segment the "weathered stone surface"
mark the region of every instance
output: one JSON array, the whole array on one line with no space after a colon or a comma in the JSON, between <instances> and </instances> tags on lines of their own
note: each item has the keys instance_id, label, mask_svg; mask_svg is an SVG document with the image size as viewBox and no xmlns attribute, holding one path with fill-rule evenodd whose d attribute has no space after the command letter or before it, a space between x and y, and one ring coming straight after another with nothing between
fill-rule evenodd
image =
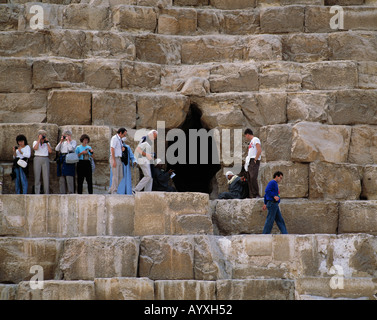
<instances>
[{"instance_id":1,"label":"weathered stone surface","mask_svg":"<svg viewBox=\"0 0 377 320\"><path fill-rule=\"evenodd\" d=\"M17 296L17 292L18 286L13 284L0 284L0 300L16 300Z\"/></svg>"},{"instance_id":2,"label":"weathered stone surface","mask_svg":"<svg viewBox=\"0 0 377 320\"><path fill-rule=\"evenodd\" d=\"M134 235L134 206L135 204L134 197L130 196L118 195L113 195L111 196L106 196L106 201L107 223L106 234L113 236L122 236L126 235L129 236Z\"/></svg>"},{"instance_id":3,"label":"weathered stone surface","mask_svg":"<svg viewBox=\"0 0 377 320\"><path fill-rule=\"evenodd\" d=\"M196 32L197 24L197 10L189 8L182 9L170 8L166 8L159 11L158 22L158 33L162 34L183 35L191 35Z\"/></svg>"},{"instance_id":4,"label":"weathered stone surface","mask_svg":"<svg viewBox=\"0 0 377 320\"><path fill-rule=\"evenodd\" d=\"M190 77L185 83L182 88L181 93L182 94L188 96L199 96L203 97L207 95L209 93L210 89L210 84L208 80L204 78L198 77Z\"/></svg>"},{"instance_id":5,"label":"weathered stone surface","mask_svg":"<svg viewBox=\"0 0 377 320\"><path fill-rule=\"evenodd\" d=\"M212 281L181 280L155 280L156 294L155 300L216 300L216 282Z\"/></svg>"},{"instance_id":6,"label":"weathered stone surface","mask_svg":"<svg viewBox=\"0 0 377 320\"><path fill-rule=\"evenodd\" d=\"M139 277L147 277L153 280L173 280L194 279L194 247L195 245L193 236L146 236L141 238L139 264Z\"/></svg>"},{"instance_id":7,"label":"weathered stone surface","mask_svg":"<svg viewBox=\"0 0 377 320\"><path fill-rule=\"evenodd\" d=\"M112 11L113 23L116 28L121 31L149 31L153 32L156 28L157 24L157 14L153 8L143 7L127 6L121 5L113 8Z\"/></svg>"},{"instance_id":8,"label":"weathered stone surface","mask_svg":"<svg viewBox=\"0 0 377 320\"><path fill-rule=\"evenodd\" d=\"M315 161L310 164L309 169L309 197L312 199L319 198L328 199L351 200L355 200L359 199L361 192L361 176L362 172L359 166L351 164L337 164Z\"/></svg>"},{"instance_id":9,"label":"weathered stone surface","mask_svg":"<svg viewBox=\"0 0 377 320\"><path fill-rule=\"evenodd\" d=\"M48 95L47 118L47 123L54 123L60 125L91 125L91 92L83 91L77 91L69 90L61 91L51 90Z\"/></svg>"},{"instance_id":10,"label":"weathered stone surface","mask_svg":"<svg viewBox=\"0 0 377 320\"><path fill-rule=\"evenodd\" d=\"M88 51L88 48L86 44L88 40L86 37L86 32L79 30L71 30L65 29L63 30L51 30L48 38L50 42L49 47L50 51L54 56L67 57L67 58L80 59L85 57Z\"/></svg>"},{"instance_id":11,"label":"weathered stone surface","mask_svg":"<svg viewBox=\"0 0 377 320\"><path fill-rule=\"evenodd\" d=\"M0 282L15 283L22 281L30 280L34 273L30 273L30 268L34 265L38 265L43 268L44 280L55 279L59 274L57 267L58 265L59 254L62 249L62 241L53 239L37 239L15 238L4 237L0 239Z\"/></svg>"},{"instance_id":12,"label":"weathered stone surface","mask_svg":"<svg viewBox=\"0 0 377 320\"><path fill-rule=\"evenodd\" d=\"M0 32L0 56L5 57L17 57L26 56L30 57L44 55L42 54L47 54L49 49L48 44L48 37L45 33L37 32L31 32L8 31L4 32Z\"/></svg>"},{"instance_id":13,"label":"weathered stone surface","mask_svg":"<svg viewBox=\"0 0 377 320\"><path fill-rule=\"evenodd\" d=\"M238 9L242 9L256 6L256 1L254 0L235 0L230 2L226 0L209 0L209 4L214 7L220 9L225 9L229 10Z\"/></svg>"},{"instance_id":14,"label":"weathered stone surface","mask_svg":"<svg viewBox=\"0 0 377 320\"><path fill-rule=\"evenodd\" d=\"M13 161L13 153L12 149L16 144L16 136L23 133L26 137L31 148L34 140L35 142L38 138L37 135L38 131L42 129L47 131L47 138L50 142L51 146L55 148L58 134L58 126L54 124L38 123L20 123L8 124L0 124L0 160Z\"/></svg>"},{"instance_id":15,"label":"weathered stone surface","mask_svg":"<svg viewBox=\"0 0 377 320\"><path fill-rule=\"evenodd\" d=\"M348 162L363 165L376 163L377 157L377 128L374 126L362 125L352 126L352 132L351 137L350 148L348 158Z\"/></svg>"},{"instance_id":16,"label":"weathered stone surface","mask_svg":"<svg viewBox=\"0 0 377 320\"><path fill-rule=\"evenodd\" d=\"M317 160L335 163L347 162L351 133L351 127L345 126L335 126L323 125L318 123L304 122L300 122L292 127L292 160L302 162L311 162Z\"/></svg>"},{"instance_id":17,"label":"weathered stone surface","mask_svg":"<svg viewBox=\"0 0 377 320\"><path fill-rule=\"evenodd\" d=\"M136 194L135 199L135 235L153 235L199 233L212 233L212 226L208 212L208 195L199 193L169 193L159 192L147 193L141 192Z\"/></svg>"},{"instance_id":18,"label":"weathered stone surface","mask_svg":"<svg viewBox=\"0 0 377 320\"><path fill-rule=\"evenodd\" d=\"M262 150L262 157L267 161L291 161L292 135L293 130L291 125L283 124L278 124L276 125L271 125L265 126L260 129L260 138Z\"/></svg>"},{"instance_id":19,"label":"weathered stone surface","mask_svg":"<svg viewBox=\"0 0 377 320\"><path fill-rule=\"evenodd\" d=\"M174 94L167 95L145 94L137 96L137 111L138 117L136 124L138 128L156 128L157 124L157 121L165 121L165 128L176 128L183 124L190 106L189 100L186 96Z\"/></svg>"},{"instance_id":20,"label":"weathered stone surface","mask_svg":"<svg viewBox=\"0 0 377 320\"><path fill-rule=\"evenodd\" d=\"M68 239L64 241L64 251L59 260L59 266L60 270L64 276L63 280L92 280L96 278L129 277L136 277L137 273L137 269L139 252L139 239L131 237L81 237Z\"/></svg>"},{"instance_id":21,"label":"weathered stone surface","mask_svg":"<svg viewBox=\"0 0 377 320\"><path fill-rule=\"evenodd\" d=\"M18 22L20 13L22 13L22 7L18 6L7 6L4 5L0 6L0 31L4 31L17 30L18 28Z\"/></svg>"},{"instance_id":22,"label":"weathered stone surface","mask_svg":"<svg viewBox=\"0 0 377 320\"><path fill-rule=\"evenodd\" d=\"M109 8L105 6L94 6L87 4L70 4L64 8L63 17L63 27L66 29L106 30L110 28L110 19Z\"/></svg>"},{"instance_id":23,"label":"weathered stone surface","mask_svg":"<svg viewBox=\"0 0 377 320\"><path fill-rule=\"evenodd\" d=\"M124 127L128 129L136 127L136 98L134 94L119 92L107 92L99 91L92 93L92 124L99 126L109 126ZM109 154L108 152L107 157L108 159Z\"/></svg>"},{"instance_id":24,"label":"weathered stone surface","mask_svg":"<svg viewBox=\"0 0 377 320\"><path fill-rule=\"evenodd\" d=\"M261 33L274 33L297 32L303 32L304 28L305 6L288 6L286 7L277 7L265 8L261 9L260 17Z\"/></svg>"},{"instance_id":25,"label":"weathered stone surface","mask_svg":"<svg viewBox=\"0 0 377 320\"><path fill-rule=\"evenodd\" d=\"M366 233L370 234L377 235L377 219L376 221L377 213L377 201L345 201L339 203L339 233Z\"/></svg>"},{"instance_id":26,"label":"weathered stone surface","mask_svg":"<svg viewBox=\"0 0 377 320\"><path fill-rule=\"evenodd\" d=\"M30 283L25 281L20 282L18 289L17 296L17 300L95 300L95 294L94 283L91 281L69 281L53 280L43 281L43 289L30 289Z\"/></svg>"},{"instance_id":27,"label":"weathered stone surface","mask_svg":"<svg viewBox=\"0 0 377 320\"><path fill-rule=\"evenodd\" d=\"M309 173L309 169L308 164L300 163L295 163L288 161L281 161L277 162L261 163L259 174L261 195L264 196L264 190L270 180L271 181L273 178L273 174L277 171L283 172L284 176L283 180L279 186L280 193L282 198L304 198L308 196L309 186L308 188Z\"/></svg>"},{"instance_id":28,"label":"weathered stone surface","mask_svg":"<svg viewBox=\"0 0 377 320\"><path fill-rule=\"evenodd\" d=\"M121 88L120 62L110 62L102 60L92 59L88 59L90 60L85 60L83 68L84 70L84 80L87 85L99 88L108 89L116 89Z\"/></svg>"},{"instance_id":29,"label":"weathered stone surface","mask_svg":"<svg viewBox=\"0 0 377 320\"><path fill-rule=\"evenodd\" d=\"M161 77L161 66L158 64L147 63L131 62L125 62L122 66L121 70L122 80L122 87L127 89L138 90L152 89L157 87L160 85Z\"/></svg>"},{"instance_id":30,"label":"weathered stone surface","mask_svg":"<svg viewBox=\"0 0 377 320\"><path fill-rule=\"evenodd\" d=\"M154 282L147 278L100 278L94 279L95 291L96 299L99 300L154 300Z\"/></svg>"},{"instance_id":31,"label":"weathered stone surface","mask_svg":"<svg viewBox=\"0 0 377 320\"><path fill-rule=\"evenodd\" d=\"M295 284L293 280L278 279L247 279L245 280L219 280L216 282L217 294L217 299L222 300L294 300Z\"/></svg>"},{"instance_id":32,"label":"weathered stone surface","mask_svg":"<svg viewBox=\"0 0 377 320\"><path fill-rule=\"evenodd\" d=\"M371 61L361 61L359 62L358 63L358 70L359 88L364 89L376 89L377 87L377 62Z\"/></svg>"},{"instance_id":33,"label":"weathered stone surface","mask_svg":"<svg viewBox=\"0 0 377 320\"><path fill-rule=\"evenodd\" d=\"M0 92L13 92L17 93L20 92L30 92L32 88L32 62L24 59L0 59Z\"/></svg>"}]
</instances>

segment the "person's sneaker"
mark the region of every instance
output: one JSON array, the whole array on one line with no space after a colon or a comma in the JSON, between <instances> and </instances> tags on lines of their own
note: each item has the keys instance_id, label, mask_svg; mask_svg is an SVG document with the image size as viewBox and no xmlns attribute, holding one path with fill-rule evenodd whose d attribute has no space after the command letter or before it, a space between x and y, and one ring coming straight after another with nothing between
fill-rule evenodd
<instances>
[{"instance_id":1,"label":"person's sneaker","mask_svg":"<svg viewBox=\"0 0 377 320\"><path fill-rule=\"evenodd\" d=\"M135 195L136 193L135 189L132 189L132 194Z\"/></svg>"}]
</instances>

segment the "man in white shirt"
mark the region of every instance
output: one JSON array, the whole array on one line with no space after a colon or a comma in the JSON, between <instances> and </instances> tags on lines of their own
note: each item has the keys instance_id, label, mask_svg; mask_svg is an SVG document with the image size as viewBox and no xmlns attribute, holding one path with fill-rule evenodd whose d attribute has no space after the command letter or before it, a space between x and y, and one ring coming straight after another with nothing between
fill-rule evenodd
<instances>
[{"instance_id":1,"label":"man in white shirt","mask_svg":"<svg viewBox=\"0 0 377 320\"><path fill-rule=\"evenodd\" d=\"M60 193L65 194L66 192L66 183L67 185L68 193L73 195L74 191L74 184L75 168L75 164L66 164L65 158L67 154L75 151L77 144L75 140L72 140L72 132L68 130L65 130L62 136L60 141L54 150L60 152L58 157L57 166L57 175L59 178L59 183Z\"/></svg>"},{"instance_id":2,"label":"man in white shirt","mask_svg":"<svg viewBox=\"0 0 377 320\"><path fill-rule=\"evenodd\" d=\"M112 180L110 189L109 193L116 195L119 184L123 177L123 166L121 161L122 153L122 147L123 145L122 138L127 136L127 130L124 128L119 128L116 135L111 138L110 147L110 165L112 172Z\"/></svg>"},{"instance_id":3,"label":"man in white shirt","mask_svg":"<svg viewBox=\"0 0 377 320\"><path fill-rule=\"evenodd\" d=\"M155 130L151 130L146 137L143 137L135 151L135 155L137 159L138 164L142 171L144 176L137 185L134 190L135 192L139 192L144 189L144 191L152 191L153 183L153 179L151 169L151 163L154 163L153 155L152 150L153 140L157 139L158 132Z\"/></svg>"},{"instance_id":4,"label":"man in white shirt","mask_svg":"<svg viewBox=\"0 0 377 320\"><path fill-rule=\"evenodd\" d=\"M39 130L38 133L38 140L33 142L34 158L33 164L34 172L35 185L34 186L35 190L35 194L40 194L40 177L42 172L43 183L44 189L44 194L49 194L49 175L50 167L49 158L49 154L53 152L50 144L47 138L47 132L44 130Z\"/></svg>"},{"instance_id":5,"label":"man in white shirt","mask_svg":"<svg viewBox=\"0 0 377 320\"><path fill-rule=\"evenodd\" d=\"M257 179L260 165L261 155L262 152L261 145L259 138L255 137L251 129L247 128L244 132L244 135L247 141L249 141L248 150L248 154L246 158L245 165L245 171L247 172L248 176L249 194L250 198L255 198L260 197L259 192L259 188Z\"/></svg>"}]
</instances>

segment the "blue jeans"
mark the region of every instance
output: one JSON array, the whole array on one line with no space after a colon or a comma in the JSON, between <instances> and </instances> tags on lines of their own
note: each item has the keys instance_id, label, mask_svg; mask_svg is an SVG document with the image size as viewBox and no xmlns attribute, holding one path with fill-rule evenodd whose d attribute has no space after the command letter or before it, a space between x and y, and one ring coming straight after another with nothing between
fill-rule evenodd
<instances>
[{"instance_id":1,"label":"blue jeans","mask_svg":"<svg viewBox=\"0 0 377 320\"><path fill-rule=\"evenodd\" d=\"M285 223L280 210L279 205L277 202L273 201L268 201L267 204L268 213L263 231L263 234L270 234L275 220L282 234L286 234L288 233L286 228Z\"/></svg>"},{"instance_id":2,"label":"blue jeans","mask_svg":"<svg viewBox=\"0 0 377 320\"><path fill-rule=\"evenodd\" d=\"M28 186L28 180L24 171L21 167L16 167L18 168L15 168L16 177L15 184L16 189L16 193L19 194L24 193L22 194L27 194Z\"/></svg>"}]
</instances>

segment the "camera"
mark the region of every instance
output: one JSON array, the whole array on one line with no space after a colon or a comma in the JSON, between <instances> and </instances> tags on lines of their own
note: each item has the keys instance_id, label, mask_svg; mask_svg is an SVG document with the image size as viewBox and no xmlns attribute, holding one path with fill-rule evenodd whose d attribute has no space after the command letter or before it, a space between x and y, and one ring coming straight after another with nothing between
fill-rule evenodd
<instances>
[{"instance_id":1,"label":"camera","mask_svg":"<svg viewBox=\"0 0 377 320\"><path fill-rule=\"evenodd\" d=\"M18 146L15 146L15 150L19 149L18 148Z\"/></svg>"},{"instance_id":2,"label":"camera","mask_svg":"<svg viewBox=\"0 0 377 320\"><path fill-rule=\"evenodd\" d=\"M66 139L66 136L63 135L63 139Z\"/></svg>"},{"instance_id":3,"label":"camera","mask_svg":"<svg viewBox=\"0 0 377 320\"><path fill-rule=\"evenodd\" d=\"M42 135L42 139L45 139L47 137L44 135Z\"/></svg>"}]
</instances>

